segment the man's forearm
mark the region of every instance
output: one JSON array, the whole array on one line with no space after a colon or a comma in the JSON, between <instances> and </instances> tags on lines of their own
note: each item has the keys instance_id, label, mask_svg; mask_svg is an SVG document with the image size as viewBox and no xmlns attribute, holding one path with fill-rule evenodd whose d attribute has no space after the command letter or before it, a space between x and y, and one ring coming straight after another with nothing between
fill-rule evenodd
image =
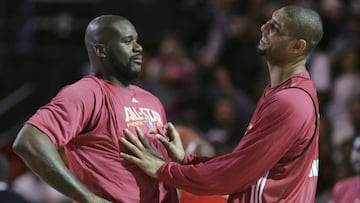
<instances>
[{"instance_id":1,"label":"man's forearm","mask_svg":"<svg viewBox=\"0 0 360 203\"><path fill-rule=\"evenodd\" d=\"M95 195L87 189L77 178L73 176L64 163L54 145L46 135L31 125L27 125L23 127L13 145L14 150L24 161L29 168L45 182L63 194L79 202L87 202L88 199Z\"/></svg>"}]
</instances>

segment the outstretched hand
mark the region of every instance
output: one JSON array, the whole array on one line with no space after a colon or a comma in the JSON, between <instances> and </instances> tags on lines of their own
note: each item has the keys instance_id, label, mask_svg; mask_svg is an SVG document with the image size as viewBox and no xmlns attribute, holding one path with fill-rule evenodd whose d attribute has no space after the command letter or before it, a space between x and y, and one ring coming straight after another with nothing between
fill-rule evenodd
<instances>
[{"instance_id":1,"label":"outstretched hand","mask_svg":"<svg viewBox=\"0 0 360 203\"><path fill-rule=\"evenodd\" d=\"M157 178L157 172L161 166L165 163L161 155L149 143L141 130L136 126L136 132L138 136L137 137L127 129L124 129L124 133L128 139L121 138L121 143L125 145L129 150L133 152L134 155L120 152L120 156L126 160L131 162L135 164L151 177Z\"/></svg>"}]
</instances>

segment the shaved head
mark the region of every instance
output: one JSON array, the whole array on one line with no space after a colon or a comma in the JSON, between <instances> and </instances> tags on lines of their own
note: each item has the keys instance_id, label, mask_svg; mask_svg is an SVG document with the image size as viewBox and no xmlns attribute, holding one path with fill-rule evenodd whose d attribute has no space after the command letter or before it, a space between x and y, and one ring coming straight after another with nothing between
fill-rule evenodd
<instances>
[{"instance_id":1,"label":"shaved head","mask_svg":"<svg viewBox=\"0 0 360 203\"><path fill-rule=\"evenodd\" d=\"M90 62L91 73L98 75L100 77L110 80L115 80L127 85L132 80L138 77L141 71L142 58L141 60L142 47L137 42L138 35L134 26L129 20L121 16L113 15L103 15L93 19L87 26L84 39Z\"/></svg>"},{"instance_id":2,"label":"shaved head","mask_svg":"<svg viewBox=\"0 0 360 203\"><path fill-rule=\"evenodd\" d=\"M287 21L285 25L292 36L303 39L307 42L307 46L306 53L309 53L318 44L321 39L323 35L323 28L321 19L318 13L314 10L297 6L292 5L290 6L286 6L283 8L287 15Z\"/></svg>"},{"instance_id":3,"label":"shaved head","mask_svg":"<svg viewBox=\"0 0 360 203\"><path fill-rule=\"evenodd\" d=\"M88 25L86 29L85 38L85 43L88 48L89 45L100 44L105 44L111 39L111 35L115 32L117 32L115 26L115 24L120 22L122 21L126 21L130 23L127 19L121 16L111 15L104 15L96 18L91 21Z\"/></svg>"}]
</instances>

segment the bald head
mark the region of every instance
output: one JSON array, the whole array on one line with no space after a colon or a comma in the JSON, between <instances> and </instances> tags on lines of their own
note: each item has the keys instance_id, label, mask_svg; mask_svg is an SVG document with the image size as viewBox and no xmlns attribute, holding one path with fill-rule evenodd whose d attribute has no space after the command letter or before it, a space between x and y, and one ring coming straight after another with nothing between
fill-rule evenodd
<instances>
[{"instance_id":1,"label":"bald head","mask_svg":"<svg viewBox=\"0 0 360 203\"><path fill-rule=\"evenodd\" d=\"M96 18L91 21L88 25L86 29L85 38L85 42L86 46L90 45L99 44L97 43L105 44L110 40L111 40L113 35L117 32L117 24L124 22L125 23L131 24L127 19L121 16L113 15L104 15Z\"/></svg>"},{"instance_id":2,"label":"bald head","mask_svg":"<svg viewBox=\"0 0 360 203\"><path fill-rule=\"evenodd\" d=\"M87 26L85 34L85 42L90 62L91 72L101 77L109 80L113 80L117 82L121 81L122 84L127 84L141 73L141 60L142 46L137 42L138 36L135 28L131 22L122 16L112 15L103 15L92 20Z\"/></svg>"}]
</instances>

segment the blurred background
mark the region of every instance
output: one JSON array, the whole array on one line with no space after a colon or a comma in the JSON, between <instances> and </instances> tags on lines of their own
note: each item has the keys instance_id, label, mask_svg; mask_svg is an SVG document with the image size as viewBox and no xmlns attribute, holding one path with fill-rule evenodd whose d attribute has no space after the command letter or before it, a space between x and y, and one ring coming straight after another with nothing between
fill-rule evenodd
<instances>
[{"instance_id":1,"label":"blurred background","mask_svg":"<svg viewBox=\"0 0 360 203\"><path fill-rule=\"evenodd\" d=\"M89 21L98 15L107 14L121 15L129 19L135 26L139 35L139 43L144 47L143 60L143 73L137 84L158 96L165 106L169 121L193 130L200 137L214 148L214 154L221 154L231 151L243 134L255 106L257 100L268 80L266 62L256 54L256 46L261 36L260 26L270 18L273 11L286 4L296 4L312 8L318 11L322 17L324 25L324 36L317 49L310 55L307 67L316 84L320 100L321 116L320 157L320 171L317 198L318 203L329 201L331 189L337 180L354 175L348 159L351 146L351 138L360 134L360 39L360 0L321 0L317 1L283 0L276 1L266 0L115 0L0 0L0 124L1 182L6 182L11 190L31 202L56 203L70 201L46 186L34 176L11 150L11 144L22 125L36 109L50 101L60 88L79 79L89 72L88 57L83 43L84 31Z\"/></svg>"}]
</instances>

